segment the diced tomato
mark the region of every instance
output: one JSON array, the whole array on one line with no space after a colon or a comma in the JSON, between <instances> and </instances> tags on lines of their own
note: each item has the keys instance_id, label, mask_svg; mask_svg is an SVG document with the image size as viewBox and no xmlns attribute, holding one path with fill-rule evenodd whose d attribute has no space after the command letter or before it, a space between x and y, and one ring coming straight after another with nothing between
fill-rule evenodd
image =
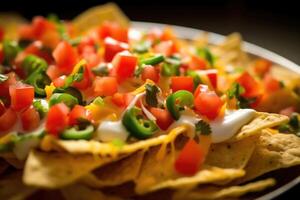
<instances>
[{"instance_id":1,"label":"diced tomato","mask_svg":"<svg viewBox=\"0 0 300 200\"><path fill-rule=\"evenodd\" d=\"M223 105L223 103L219 96L214 92L212 91L207 91L209 92L204 92L195 97L194 102L195 107L197 112L202 115L206 116L208 119L212 120L216 118L219 114Z\"/></svg>"},{"instance_id":2,"label":"diced tomato","mask_svg":"<svg viewBox=\"0 0 300 200\"><path fill-rule=\"evenodd\" d=\"M3 27L0 27L0 42L3 40L5 32Z\"/></svg>"},{"instance_id":3,"label":"diced tomato","mask_svg":"<svg viewBox=\"0 0 300 200\"><path fill-rule=\"evenodd\" d=\"M118 90L118 83L116 78L114 77L96 77L96 79L94 81L94 88L95 96L111 96L115 94Z\"/></svg>"},{"instance_id":4,"label":"diced tomato","mask_svg":"<svg viewBox=\"0 0 300 200\"><path fill-rule=\"evenodd\" d=\"M10 85L9 88L9 92L11 99L11 106L14 110L19 111L20 111L23 109L27 108L32 104L34 97L34 90L33 86L29 85L19 82L18 82L14 85Z\"/></svg>"},{"instance_id":5,"label":"diced tomato","mask_svg":"<svg viewBox=\"0 0 300 200\"><path fill-rule=\"evenodd\" d=\"M49 65L47 69L46 74L51 78L49 79L54 80L62 75L62 73L56 65Z\"/></svg>"},{"instance_id":6,"label":"diced tomato","mask_svg":"<svg viewBox=\"0 0 300 200\"><path fill-rule=\"evenodd\" d=\"M173 29L172 29L169 27L166 28L165 27L160 37L160 40L163 41L172 40L176 39L176 35L174 33Z\"/></svg>"},{"instance_id":7,"label":"diced tomato","mask_svg":"<svg viewBox=\"0 0 300 200\"><path fill-rule=\"evenodd\" d=\"M151 113L155 116L157 125L163 130L167 130L168 128L174 121L171 115L167 110L159 108L151 107L150 110Z\"/></svg>"},{"instance_id":8,"label":"diced tomato","mask_svg":"<svg viewBox=\"0 0 300 200\"><path fill-rule=\"evenodd\" d=\"M0 49L0 64L2 64L4 60L4 53L2 49Z\"/></svg>"},{"instance_id":9,"label":"diced tomato","mask_svg":"<svg viewBox=\"0 0 300 200\"><path fill-rule=\"evenodd\" d=\"M4 113L6 109L4 103L3 104L2 100L0 100L0 116Z\"/></svg>"},{"instance_id":10,"label":"diced tomato","mask_svg":"<svg viewBox=\"0 0 300 200\"><path fill-rule=\"evenodd\" d=\"M218 78L217 73L218 71L215 69L211 69L209 70L205 70L205 72L207 76L210 81L210 82L214 89L218 88L217 87L217 82Z\"/></svg>"},{"instance_id":11,"label":"diced tomato","mask_svg":"<svg viewBox=\"0 0 300 200\"><path fill-rule=\"evenodd\" d=\"M69 108L63 103L58 103L60 104L56 104L50 108L48 114L47 113L46 125L46 129L48 133L54 135L54 136L58 136L60 132L64 130L68 125L68 120Z\"/></svg>"},{"instance_id":12,"label":"diced tomato","mask_svg":"<svg viewBox=\"0 0 300 200\"><path fill-rule=\"evenodd\" d=\"M39 38L40 37L46 32L50 30L55 30L55 26L54 24L43 17L39 16L38 16L34 17L34 18L32 22L33 31L35 35L35 37Z\"/></svg>"},{"instance_id":13,"label":"diced tomato","mask_svg":"<svg viewBox=\"0 0 300 200\"><path fill-rule=\"evenodd\" d=\"M20 114L21 122L22 122L22 126L25 131L29 131L33 130L39 126L40 120L39 114L33 106L31 106L28 108Z\"/></svg>"},{"instance_id":14,"label":"diced tomato","mask_svg":"<svg viewBox=\"0 0 300 200\"><path fill-rule=\"evenodd\" d=\"M237 79L236 82L240 84L245 90L245 91L246 92L241 95L247 98L248 97L256 97L261 95L261 91L259 83L247 72L243 72Z\"/></svg>"},{"instance_id":15,"label":"diced tomato","mask_svg":"<svg viewBox=\"0 0 300 200\"><path fill-rule=\"evenodd\" d=\"M281 87L281 86L280 82L271 75L270 74L266 74L264 77L263 82L264 82L264 86L267 92L274 92L280 89Z\"/></svg>"},{"instance_id":16,"label":"diced tomato","mask_svg":"<svg viewBox=\"0 0 300 200\"><path fill-rule=\"evenodd\" d=\"M61 76L53 80L53 85L56 87L60 87L64 86L66 78L66 76L64 75Z\"/></svg>"},{"instance_id":17,"label":"diced tomato","mask_svg":"<svg viewBox=\"0 0 300 200\"><path fill-rule=\"evenodd\" d=\"M173 76L175 77L171 77L171 86L172 92L175 92L179 90L186 90L192 92L193 92L194 85L193 80L193 78L188 76Z\"/></svg>"},{"instance_id":18,"label":"diced tomato","mask_svg":"<svg viewBox=\"0 0 300 200\"><path fill-rule=\"evenodd\" d=\"M191 176L197 173L201 166L204 161L204 158L203 151L200 145L196 143L193 139L190 139L185 145L175 162L175 168L178 173L186 175Z\"/></svg>"},{"instance_id":19,"label":"diced tomato","mask_svg":"<svg viewBox=\"0 0 300 200\"><path fill-rule=\"evenodd\" d=\"M91 73L90 69L86 66L85 65L83 74L83 78L82 80L78 82L74 82L73 85L75 87L82 90L86 89L90 86L92 82L90 81L92 81L91 78Z\"/></svg>"},{"instance_id":20,"label":"diced tomato","mask_svg":"<svg viewBox=\"0 0 300 200\"><path fill-rule=\"evenodd\" d=\"M284 109L283 109L278 113L284 115L285 115L289 117L291 116L294 111L295 113L295 108L291 106L292 107L288 107Z\"/></svg>"},{"instance_id":21,"label":"diced tomato","mask_svg":"<svg viewBox=\"0 0 300 200\"><path fill-rule=\"evenodd\" d=\"M272 64L270 61L263 59L259 59L255 62L254 69L255 73L261 76L262 76L270 71Z\"/></svg>"},{"instance_id":22,"label":"diced tomato","mask_svg":"<svg viewBox=\"0 0 300 200\"><path fill-rule=\"evenodd\" d=\"M40 41L36 41L32 43L25 48L24 51L20 52L17 56L16 61L16 63L20 65L23 61L26 56L30 54L32 54L44 59L48 64L52 62L53 60L51 55L50 54L50 53L45 50L44 51L43 45Z\"/></svg>"},{"instance_id":23,"label":"diced tomato","mask_svg":"<svg viewBox=\"0 0 300 200\"><path fill-rule=\"evenodd\" d=\"M207 68L207 66L206 61L202 58L198 56L192 55L190 58L190 60L188 64L189 68L193 70L203 70Z\"/></svg>"},{"instance_id":24,"label":"diced tomato","mask_svg":"<svg viewBox=\"0 0 300 200\"><path fill-rule=\"evenodd\" d=\"M83 37L80 42L78 46L77 47L79 54L82 54L85 48L88 47L95 47L95 46L96 42L95 42L94 38L87 36L88 37ZM96 50L95 48L93 49Z\"/></svg>"},{"instance_id":25,"label":"diced tomato","mask_svg":"<svg viewBox=\"0 0 300 200\"><path fill-rule=\"evenodd\" d=\"M14 85L16 82L16 74L12 72L11 71L8 75L7 73L8 78L9 79L1 83L0 84L0 96L2 97L9 98L9 87L10 85Z\"/></svg>"},{"instance_id":26,"label":"diced tomato","mask_svg":"<svg viewBox=\"0 0 300 200\"><path fill-rule=\"evenodd\" d=\"M28 24L23 24L25 25L21 25L18 31L19 35L20 38L23 39L30 40L34 40L35 36L34 30L32 26Z\"/></svg>"},{"instance_id":27,"label":"diced tomato","mask_svg":"<svg viewBox=\"0 0 300 200\"><path fill-rule=\"evenodd\" d=\"M127 51L122 51L124 52L117 53L112 62L115 71L114 72L118 80L118 82L121 82L133 76L138 60L136 56L133 55Z\"/></svg>"},{"instance_id":28,"label":"diced tomato","mask_svg":"<svg viewBox=\"0 0 300 200\"><path fill-rule=\"evenodd\" d=\"M64 73L69 74L73 69L73 68L77 62L77 55L75 51L69 43L65 41L61 41L54 50L52 54L56 62L57 67Z\"/></svg>"},{"instance_id":29,"label":"diced tomato","mask_svg":"<svg viewBox=\"0 0 300 200\"><path fill-rule=\"evenodd\" d=\"M150 65L146 65L148 66L144 66L141 76L142 80L147 81L145 80L149 79L155 82L156 84L159 80L160 76L158 70L154 67Z\"/></svg>"},{"instance_id":30,"label":"diced tomato","mask_svg":"<svg viewBox=\"0 0 300 200\"><path fill-rule=\"evenodd\" d=\"M78 124L79 121L77 120L84 119L90 121L91 121L92 117L91 112L84 107L80 105L76 105L71 111L69 115L69 125L72 126Z\"/></svg>"},{"instance_id":31,"label":"diced tomato","mask_svg":"<svg viewBox=\"0 0 300 200\"><path fill-rule=\"evenodd\" d=\"M154 50L156 53L160 53L164 55L165 56L171 56L173 54L177 52L177 48L173 41L169 40L170 41L163 41L158 44L154 46Z\"/></svg>"},{"instance_id":32,"label":"diced tomato","mask_svg":"<svg viewBox=\"0 0 300 200\"><path fill-rule=\"evenodd\" d=\"M197 88L195 89L194 93L194 97L196 97L201 93L209 91L209 90L208 86L203 84L199 84Z\"/></svg>"},{"instance_id":33,"label":"diced tomato","mask_svg":"<svg viewBox=\"0 0 300 200\"><path fill-rule=\"evenodd\" d=\"M17 115L15 111L10 108L6 110L0 117L0 131L2 132L7 131L12 128L15 124L17 120Z\"/></svg>"},{"instance_id":34,"label":"diced tomato","mask_svg":"<svg viewBox=\"0 0 300 200\"><path fill-rule=\"evenodd\" d=\"M110 37L106 37L104 41L104 57L105 61L109 62L112 61L112 60L116 54L125 50L128 50L129 48L128 44L126 43L120 42Z\"/></svg>"},{"instance_id":35,"label":"diced tomato","mask_svg":"<svg viewBox=\"0 0 300 200\"><path fill-rule=\"evenodd\" d=\"M60 36L58 32L54 29L55 30L49 30L43 33L41 37L40 38L41 43L42 41L43 46L53 49L55 48L60 41Z\"/></svg>"},{"instance_id":36,"label":"diced tomato","mask_svg":"<svg viewBox=\"0 0 300 200\"><path fill-rule=\"evenodd\" d=\"M115 93L112 97L112 102L116 105L120 107L127 107L133 99L135 97L132 94L128 93L117 93L119 92Z\"/></svg>"},{"instance_id":37,"label":"diced tomato","mask_svg":"<svg viewBox=\"0 0 300 200\"><path fill-rule=\"evenodd\" d=\"M115 22L111 22L107 21L103 23L98 30L98 32L99 38L104 39L107 37L110 37L116 40L123 42L127 42L128 40L128 28L123 27L119 24Z\"/></svg>"}]
</instances>

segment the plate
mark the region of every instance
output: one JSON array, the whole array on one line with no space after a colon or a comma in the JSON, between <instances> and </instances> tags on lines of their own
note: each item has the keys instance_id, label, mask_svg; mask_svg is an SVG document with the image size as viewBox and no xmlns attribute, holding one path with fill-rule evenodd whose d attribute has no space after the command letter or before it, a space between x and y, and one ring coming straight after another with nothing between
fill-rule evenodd
<instances>
[{"instance_id":1,"label":"plate","mask_svg":"<svg viewBox=\"0 0 300 200\"><path fill-rule=\"evenodd\" d=\"M249 194L241 197L238 199L249 200L247 199L266 200L273 199L294 187L300 183L300 166L290 167L292 168L283 169L268 173L262 176L265 177L273 177L277 180L277 184L272 188L268 190L261 192L253 194ZM248 42L243 42L243 50L253 56L264 58L271 61L275 64L279 65L292 71L300 75L300 66L289 60L271 51ZM150 29L154 27L162 28L167 26L171 26L174 30L179 38L186 39L192 39L202 33L207 32L202 30L180 26L165 24L145 22L137 22L135 21L130 24L136 29L139 30L145 30ZM225 38L225 36L215 33L209 32L209 43L214 44L218 44L222 42ZM260 180L262 177L259 177Z\"/></svg>"}]
</instances>

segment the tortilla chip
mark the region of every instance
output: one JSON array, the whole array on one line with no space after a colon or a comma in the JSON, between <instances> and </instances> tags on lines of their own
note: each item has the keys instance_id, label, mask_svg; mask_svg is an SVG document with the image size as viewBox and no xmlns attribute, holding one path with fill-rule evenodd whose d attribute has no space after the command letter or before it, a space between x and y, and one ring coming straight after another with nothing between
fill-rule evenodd
<instances>
[{"instance_id":1,"label":"tortilla chip","mask_svg":"<svg viewBox=\"0 0 300 200\"><path fill-rule=\"evenodd\" d=\"M224 180L232 180L241 177L245 175L245 171L241 169L223 169L215 167L208 167L205 169L201 170L196 174L194 176L188 177L183 177L172 180L168 180L164 182L158 184L150 188L150 191L156 191L162 189L169 188L174 189L187 188L191 188L195 187L200 184L211 183Z\"/></svg>"},{"instance_id":2,"label":"tortilla chip","mask_svg":"<svg viewBox=\"0 0 300 200\"><path fill-rule=\"evenodd\" d=\"M112 3L108 3L100 6L96 6L89 9L79 15L73 19L72 23L76 33L81 34L91 29L100 25L105 21L113 21L117 22L123 26L128 26L129 22L129 20L127 17L120 9L116 4Z\"/></svg>"},{"instance_id":3,"label":"tortilla chip","mask_svg":"<svg viewBox=\"0 0 300 200\"><path fill-rule=\"evenodd\" d=\"M213 144L211 146L209 152L206 157L205 164L212 166L223 168L229 168L242 169L245 167L249 160L255 148L255 145L258 140L259 136L260 135L253 135L255 136L248 137L242 140L241 140L234 142L229 143L229 142Z\"/></svg>"},{"instance_id":4,"label":"tortilla chip","mask_svg":"<svg viewBox=\"0 0 300 200\"><path fill-rule=\"evenodd\" d=\"M20 26L21 25L27 22L27 20L18 14L16 13L0 13L0 27L3 27L5 31L5 36L4 34L5 39L17 39L18 37L18 30Z\"/></svg>"},{"instance_id":5,"label":"tortilla chip","mask_svg":"<svg viewBox=\"0 0 300 200\"><path fill-rule=\"evenodd\" d=\"M110 196L106 195L99 191L95 190L93 190L83 185L77 184L73 184L75 185L71 185L62 189L61 190L62 193L66 200L121 200L121 198L113 196Z\"/></svg>"},{"instance_id":6,"label":"tortilla chip","mask_svg":"<svg viewBox=\"0 0 300 200\"><path fill-rule=\"evenodd\" d=\"M256 118L255 118L249 123L241 128L240 132L238 133L232 138L228 141L235 141L240 140L253 135L258 134L259 134L262 129L274 127L286 122L288 122L289 118L287 116L278 114L260 112Z\"/></svg>"},{"instance_id":7,"label":"tortilla chip","mask_svg":"<svg viewBox=\"0 0 300 200\"><path fill-rule=\"evenodd\" d=\"M114 158L102 158L91 155L74 155L63 153L56 153L52 152L50 153L40 152L35 150L30 153L25 166L23 180L27 185L37 186L47 188L59 188L67 185L72 183L92 170L96 168L104 165L115 160Z\"/></svg>"},{"instance_id":8,"label":"tortilla chip","mask_svg":"<svg viewBox=\"0 0 300 200\"><path fill-rule=\"evenodd\" d=\"M10 174L6 176L2 177L1 176L0 185L0 199L11 200L19 200L24 199L34 193L36 190L35 188L24 185L22 181L22 173L21 171L17 171Z\"/></svg>"},{"instance_id":9,"label":"tortilla chip","mask_svg":"<svg viewBox=\"0 0 300 200\"><path fill-rule=\"evenodd\" d=\"M240 186L221 187L211 186L207 186L204 188L199 188L193 191L179 191L174 194L173 199L176 200L187 199L191 200L212 199L223 199L227 197L238 197L251 192L258 192L275 185L275 180L271 178L269 179L261 180L259 181Z\"/></svg>"},{"instance_id":10,"label":"tortilla chip","mask_svg":"<svg viewBox=\"0 0 300 200\"><path fill-rule=\"evenodd\" d=\"M95 170L82 178L81 181L82 182L91 187L98 188L109 186L114 186L118 185L134 180L138 175L142 162L144 154L142 150L131 155L116 162L111 163L100 168Z\"/></svg>"},{"instance_id":11,"label":"tortilla chip","mask_svg":"<svg viewBox=\"0 0 300 200\"><path fill-rule=\"evenodd\" d=\"M254 152L245 168L246 173L245 177L242 178L237 182L241 183L255 178L261 175L266 173L277 169L291 167L291 166L300 165L300 138L295 135L291 134L281 134L283 133L274 134L266 130L264 130L258 142Z\"/></svg>"},{"instance_id":12,"label":"tortilla chip","mask_svg":"<svg viewBox=\"0 0 300 200\"><path fill-rule=\"evenodd\" d=\"M175 140L179 135L183 134L186 130L186 126L179 126L170 131L167 135L163 135L145 140L141 140L131 144L125 144L124 146L120 147L115 146L109 143L104 143L97 141L92 141L94 140L88 141L84 140L74 141L58 140L54 138L49 143L47 147L47 151L53 150L56 151L59 149L63 150L72 154L83 154L90 153L95 155L106 156L111 156L115 157L121 154L130 154L135 152L141 150L147 149L153 146L169 143Z\"/></svg>"},{"instance_id":13,"label":"tortilla chip","mask_svg":"<svg viewBox=\"0 0 300 200\"><path fill-rule=\"evenodd\" d=\"M174 162L179 152L178 150L170 150L169 148L167 154L161 159L157 156L160 151L160 147L154 147L149 150L146 154L142 165L140 174L135 181L136 186L135 189L136 193L143 194L151 192L165 188L186 186L192 186L203 183L209 183L223 180L227 179L231 179L240 177L244 175L244 171L239 169L223 169L206 166L193 177L182 177L182 175L177 173L174 168Z\"/></svg>"}]
</instances>

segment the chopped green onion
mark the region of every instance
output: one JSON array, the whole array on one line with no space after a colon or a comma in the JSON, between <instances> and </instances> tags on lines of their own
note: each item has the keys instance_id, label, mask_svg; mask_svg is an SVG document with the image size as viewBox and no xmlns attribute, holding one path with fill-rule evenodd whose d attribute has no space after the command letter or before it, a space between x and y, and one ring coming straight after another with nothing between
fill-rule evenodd
<instances>
[{"instance_id":1,"label":"chopped green onion","mask_svg":"<svg viewBox=\"0 0 300 200\"><path fill-rule=\"evenodd\" d=\"M147 84L145 85L146 91L146 96L145 98L146 102L149 106L156 107L157 107L158 103L157 97L157 93L159 93L159 91L158 87L154 85Z\"/></svg>"},{"instance_id":2,"label":"chopped green onion","mask_svg":"<svg viewBox=\"0 0 300 200\"><path fill-rule=\"evenodd\" d=\"M209 124L203 120L201 120L195 124L196 132L200 132L199 133L204 135L208 135L212 133L211 128Z\"/></svg>"}]
</instances>

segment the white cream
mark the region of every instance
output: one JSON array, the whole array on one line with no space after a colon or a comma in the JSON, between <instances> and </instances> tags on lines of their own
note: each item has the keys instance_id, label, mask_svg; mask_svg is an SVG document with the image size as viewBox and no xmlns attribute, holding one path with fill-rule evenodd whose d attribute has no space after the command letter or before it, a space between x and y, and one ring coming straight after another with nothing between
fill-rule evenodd
<instances>
[{"instance_id":1,"label":"white cream","mask_svg":"<svg viewBox=\"0 0 300 200\"><path fill-rule=\"evenodd\" d=\"M212 131L212 142L215 143L219 143L227 140L234 136L241 127L246 124L250 121L255 117L255 111L251 109L239 109L241 110L231 111L227 111L223 119L217 119L214 121L210 122L210 124Z\"/></svg>"},{"instance_id":2,"label":"white cream","mask_svg":"<svg viewBox=\"0 0 300 200\"><path fill-rule=\"evenodd\" d=\"M212 142L215 143L219 143L225 141L229 139L236 134L241 127L246 124L250 121L255 117L255 111L251 109L239 109L241 110L231 111L226 111L224 118L220 118L210 122L210 124L212 131ZM195 133L195 125L201 118L196 117L190 114L187 114L183 112L180 117L179 120L175 121L170 127L169 130L181 125L185 125L187 126L189 130L188 129L189 134L191 133Z\"/></svg>"},{"instance_id":3,"label":"white cream","mask_svg":"<svg viewBox=\"0 0 300 200\"><path fill-rule=\"evenodd\" d=\"M97 130L96 137L95 139L100 140L104 142L110 142L116 139L118 139L125 142L127 139L129 135L129 134L124 126L123 127L122 121L102 121Z\"/></svg>"}]
</instances>

